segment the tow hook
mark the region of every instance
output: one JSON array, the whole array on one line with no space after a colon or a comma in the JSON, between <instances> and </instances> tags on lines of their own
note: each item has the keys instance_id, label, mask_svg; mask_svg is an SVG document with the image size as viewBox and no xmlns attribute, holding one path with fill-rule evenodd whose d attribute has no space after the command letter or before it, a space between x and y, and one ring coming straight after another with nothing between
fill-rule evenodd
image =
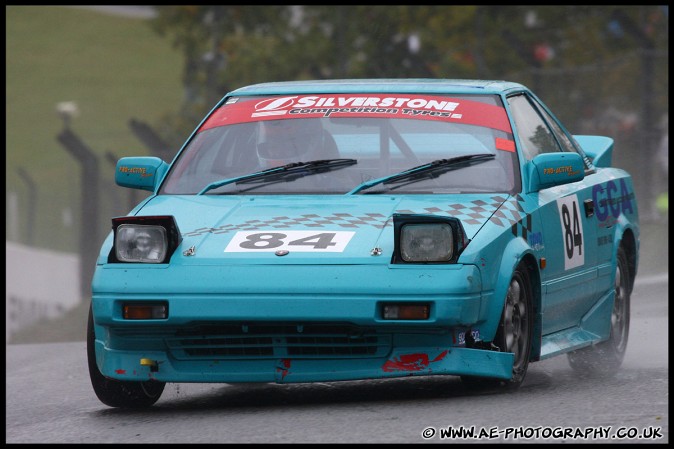
<instances>
[{"instance_id":1,"label":"tow hook","mask_svg":"<svg viewBox=\"0 0 674 449\"><path fill-rule=\"evenodd\" d=\"M158 372L158 362L154 360L146 358L141 358L140 361L140 365L143 366L149 366L151 372Z\"/></svg>"}]
</instances>

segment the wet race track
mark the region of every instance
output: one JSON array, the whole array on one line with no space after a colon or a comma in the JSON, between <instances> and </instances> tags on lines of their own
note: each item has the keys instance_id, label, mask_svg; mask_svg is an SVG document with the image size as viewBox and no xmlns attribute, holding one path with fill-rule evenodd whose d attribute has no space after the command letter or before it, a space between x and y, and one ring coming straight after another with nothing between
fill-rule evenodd
<instances>
[{"instance_id":1,"label":"wet race track","mask_svg":"<svg viewBox=\"0 0 674 449\"><path fill-rule=\"evenodd\" d=\"M632 298L632 320L628 350L622 370L612 378L580 378L571 370L565 356L531 364L523 386L514 393L478 392L468 390L457 377L420 377L371 381L287 385L265 384L167 384L163 397L151 409L139 411L112 409L100 403L94 394L88 377L85 342L38 344L13 344L7 346L6 413L6 443L436 443L542 442L555 443L668 443L668 279L666 275L638 278Z\"/></svg>"}]
</instances>

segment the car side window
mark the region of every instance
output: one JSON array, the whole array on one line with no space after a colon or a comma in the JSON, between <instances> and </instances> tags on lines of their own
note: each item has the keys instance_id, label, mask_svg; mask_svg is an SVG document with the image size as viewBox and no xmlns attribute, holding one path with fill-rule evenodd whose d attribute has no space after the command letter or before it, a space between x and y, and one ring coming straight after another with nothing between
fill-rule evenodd
<instances>
[{"instance_id":1,"label":"car side window","mask_svg":"<svg viewBox=\"0 0 674 449\"><path fill-rule=\"evenodd\" d=\"M552 128L559 143L562 147L564 151L574 152L578 152L576 148L573 144L568 136L563 130L560 126L546 110L539 105L538 104L538 109L545 118Z\"/></svg>"},{"instance_id":2,"label":"car side window","mask_svg":"<svg viewBox=\"0 0 674 449\"><path fill-rule=\"evenodd\" d=\"M523 147L525 157L530 160L539 154L562 151L554 136L552 131L533 105L525 95L518 95L507 98L507 100L512 111L515 122Z\"/></svg>"},{"instance_id":3,"label":"car side window","mask_svg":"<svg viewBox=\"0 0 674 449\"><path fill-rule=\"evenodd\" d=\"M562 147L563 151L574 152L580 154L583 158L586 170L593 170L592 162L581 150L580 152L577 142L565 132L557 121L538 103L538 109L545 118L552 128L559 143Z\"/></svg>"}]
</instances>

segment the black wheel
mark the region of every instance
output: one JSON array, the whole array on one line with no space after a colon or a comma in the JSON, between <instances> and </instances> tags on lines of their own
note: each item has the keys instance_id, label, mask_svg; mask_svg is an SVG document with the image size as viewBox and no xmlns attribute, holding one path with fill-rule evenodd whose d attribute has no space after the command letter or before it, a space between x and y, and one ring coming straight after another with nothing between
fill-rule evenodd
<instances>
[{"instance_id":1,"label":"black wheel","mask_svg":"<svg viewBox=\"0 0 674 449\"><path fill-rule=\"evenodd\" d=\"M153 405L160 398L165 386L165 382L153 381L138 382L132 381L121 381L108 378L102 375L96 363L95 348L95 336L92 309L90 305L87 330L87 351L89 374L94 391L101 402L111 407L130 408L144 408Z\"/></svg>"},{"instance_id":2,"label":"black wheel","mask_svg":"<svg viewBox=\"0 0 674 449\"><path fill-rule=\"evenodd\" d=\"M614 285L615 289L615 297L611 317L611 326L609 339L593 346L569 353L568 358L571 367L580 374L601 375L610 375L615 373L622 363L628 342L630 317L630 299L631 281L627 256L621 245L618 250Z\"/></svg>"},{"instance_id":3,"label":"black wheel","mask_svg":"<svg viewBox=\"0 0 674 449\"><path fill-rule=\"evenodd\" d=\"M525 378L529 363L532 339L534 314L533 309L533 297L529 274L525 267L521 265L514 272L508 289L500 323L493 344L501 352L513 352L514 358L512 376L510 380L506 380L471 376L461 376L462 380L471 387L500 387L508 389L515 389L519 387Z\"/></svg>"}]
</instances>

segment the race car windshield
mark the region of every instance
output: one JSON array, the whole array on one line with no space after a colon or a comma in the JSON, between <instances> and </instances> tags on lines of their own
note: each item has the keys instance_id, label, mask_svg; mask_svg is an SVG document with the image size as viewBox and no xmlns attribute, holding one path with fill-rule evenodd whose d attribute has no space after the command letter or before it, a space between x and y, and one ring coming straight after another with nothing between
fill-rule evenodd
<instances>
[{"instance_id":1,"label":"race car windshield","mask_svg":"<svg viewBox=\"0 0 674 449\"><path fill-rule=\"evenodd\" d=\"M439 161L474 155L490 156L479 163L452 164L452 176L413 176L413 182L398 183L395 187L396 194L473 192L513 193L520 190L519 169L512 130L500 98L495 95L461 95L447 96L372 94L306 95L229 98L207 118L176 158L158 194L202 194L217 189L216 194L347 194L366 189L368 193L385 193L390 183L378 182L371 184L373 180L393 181L392 177L420 167L435 167ZM254 182L254 187L243 189L241 185ZM300 169L291 164L311 164ZM332 161L318 165L316 161Z\"/></svg>"}]
</instances>

